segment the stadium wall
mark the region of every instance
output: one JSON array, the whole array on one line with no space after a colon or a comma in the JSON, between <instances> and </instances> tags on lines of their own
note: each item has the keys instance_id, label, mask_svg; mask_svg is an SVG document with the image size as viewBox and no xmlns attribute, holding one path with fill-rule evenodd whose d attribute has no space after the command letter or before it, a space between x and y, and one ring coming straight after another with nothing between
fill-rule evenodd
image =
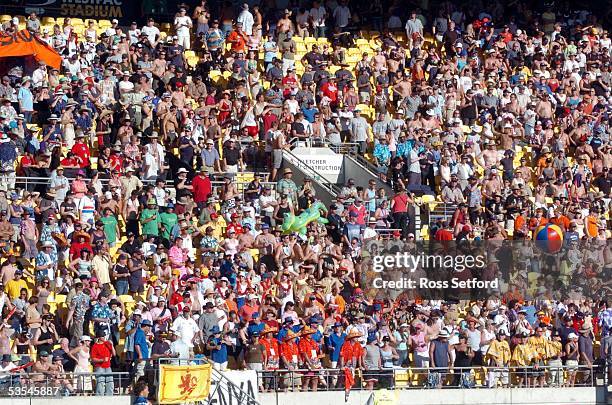
<instances>
[{"instance_id":1,"label":"stadium wall","mask_svg":"<svg viewBox=\"0 0 612 405\"><path fill-rule=\"evenodd\" d=\"M453 405L457 404L486 405L512 404L517 405L534 405L538 404L555 405L579 404L583 405L606 404L606 387L577 387L575 388L554 388L522 389L518 388L506 389L481 389L399 390L387 397L385 404ZM344 402L345 392L314 392L303 393L297 392L259 393L259 403L267 405L313 405L337 405L341 404L352 405L370 405L378 402L372 393L367 391L351 391L347 403Z\"/></svg>"},{"instance_id":2,"label":"stadium wall","mask_svg":"<svg viewBox=\"0 0 612 405\"><path fill-rule=\"evenodd\" d=\"M123 396L114 396L111 398L103 396L91 396L87 397L77 396L71 397L49 398L48 397L32 398L24 396L22 397L0 398L0 405L81 405L85 403L88 405L108 405L112 402L112 405L131 405L133 397L125 395Z\"/></svg>"}]
</instances>

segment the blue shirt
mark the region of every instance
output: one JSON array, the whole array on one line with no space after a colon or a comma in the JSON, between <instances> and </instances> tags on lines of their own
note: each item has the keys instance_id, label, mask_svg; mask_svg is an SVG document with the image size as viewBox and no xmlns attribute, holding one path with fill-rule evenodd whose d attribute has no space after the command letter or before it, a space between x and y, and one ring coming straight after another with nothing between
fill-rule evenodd
<instances>
[{"instance_id":1,"label":"blue shirt","mask_svg":"<svg viewBox=\"0 0 612 405\"><path fill-rule=\"evenodd\" d=\"M33 111L33 95L29 88L21 87L20 86L18 93L18 99L20 103L21 110L24 111Z\"/></svg>"},{"instance_id":2,"label":"blue shirt","mask_svg":"<svg viewBox=\"0 0 612 405\"><path fill-rule=\"evenodd\" d=\"M315 108L302 108L302 111L306 120L311 123L314 123L315 119L315 114L319 111Z\"/></svg>"},{"instance_id":3,"label":"blue shirt","mask_svg":"<svg viewBox=\"0 0 612 405\"><path fill-rule=\"evenodd\" d=\"M211 350L211 358L213 362L218 363L224 363L228 361L227 345L222 342L220 338L216 338L212 335L208 341L218 345L218 348Z\"/></svg>"},{"instance_id":4,"label":"blue shirt","mask_svg":"<svg viewBox=\"0 0 612 405\"><path fill-rule=\"evenodd\" d=\"M144 359L148 359L149 357L149 347L147 341L145 332L139 327L134 334L134 347L138 346L139 347L140 347L141 354L141 358Z\"/></svg>"},{"instance_id":5,"label":"blue shirt","mask_svg":"<svg viewBox=\"0 0 612 405\"><path fill-rule=\"evenodd\" d=\"M332 333L329 337L326 338L326 343L328 348L330 352L330 361L338 361L339 359L341 348L346 338L347 334L343 332L339 337L336 333Z\"/></svg>"},{"instance_id":6,"label":"blue shirt","mask_svg":"<svg viewBox=\"0 0 612 405\"><path fill-rule=\"evenodd\" d=\"M247 328L247 331L249 335L251 335L255 332L257 332L261 333L263 330L265 326L266 325L262 322L261 322L258 324L251 322Z\"/></svg>"}]
</instances>

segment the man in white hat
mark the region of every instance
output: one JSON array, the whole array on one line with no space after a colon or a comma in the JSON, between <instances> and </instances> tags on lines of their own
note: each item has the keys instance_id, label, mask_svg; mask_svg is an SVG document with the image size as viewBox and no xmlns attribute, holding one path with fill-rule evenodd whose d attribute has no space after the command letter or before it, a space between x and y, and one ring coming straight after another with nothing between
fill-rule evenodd
<instances>
[{"instance_id":1,"label":"man in white hat","mask_svg":"<svg viewBox=\"0 0 612 405\"><path fill-rule=\"evenodd\" d=\"M182 46L186 50L190 49L190 31L193 25L191 17L186 14L186 9L182 6L179 11L174 20L174 25L178 39L178 44Z\"/></svg>"},{"instance_id":2,"label":"man in white hat","mask_svg":"<svg viewBox=\"0 0 612 405\"><path fill-rule=\"evenodd\" d=\"M57 254L54 259L53 254L54 242L50 241L46 241L41 244L41 249L38 254L35 261L36 263L36 273L35 273L37 281L47 278L53 282L57 268Z\"/></svg>"},{"instance_id":3,"label":"man in white hat","mask_svg":"<svg viewBox=\"0 0 612 405\"><path fill-rule=\"evenodd\" d=\"M31 121L33 110L33 95L31 91L31 87L32 81L29 76L24 76L21 83L17 96L19 104L20 111L24 116L27 123L31 123Z\"/></svg>"},{"instance_id":4,"label":"man in white hat","mask_svg":"<svg viewBox=\"0 0 612 405\"><path fill-rule=\"evenodd\" d=\"M242 23L242 27L245 33L249 36L251 36L254 23L254 19L252 14L249 10L249 7L247 3L243 3L242 10L237 19L237 22Z\"/></svg>"}]
</instances>

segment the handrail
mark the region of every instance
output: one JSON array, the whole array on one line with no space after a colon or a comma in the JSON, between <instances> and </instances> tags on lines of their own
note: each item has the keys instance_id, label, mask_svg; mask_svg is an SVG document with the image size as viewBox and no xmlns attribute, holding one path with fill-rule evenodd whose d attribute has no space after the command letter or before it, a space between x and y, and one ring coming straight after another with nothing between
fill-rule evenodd
<instances>
[{"instance_id":1,"label":"handrail","mask_svg":"<svg viewBox=\"0 0 612 405\"><path fill-rule=\"evenodd\" d=\"M116 393L120 395L126 394L133 380L132 376L127 372L118 372L114 371L95 373L97 372L65 372L55 375L51 375L39 372L28 372L21 370L16 372L10 371L0 372L0 398L5 397L20 397L24 398L41 397L72 396L81 396L98 395L93 383L101 374L108 378L112 376L113 384L113 395Z\"/></svg>"},{"instance_id":2,"label":"handrail","mask_svg":"<svg viewBox=\"0 0 612 405\"><path fill-rule=\"evenodd\" d=\"M353 152L348 154L348 156L352 158L366 170L370 172L374 177L379 178L378 174L377 173L378 168L371 162L361 155L355 152Z\"/></svg>"},{"instance_id":3,"label":"handrail","mask_svg":"<svg viewBox=\"0 0 612 405\"><path fill-rule=\"evenodd\" d=\"M557 378L550 386L562 386L566 379L566 373L573 373L577 375L589 373L590 378L588 383L582 383L575 381L575 386L583 386L594 387L600 385L596 373L603 371L603 386L607 385L607 370L603 367L580 365L573 366L563 365L526 366L522 367L514 366L492 367L475 365L470 367L452 367L426 368L410 367L406 368L397 366L367 370L350 369L355 375L355 379L360 379L362 384L368 380L390 385L386 388L399 389L420 389L424 388L465 389L474 388L476 384L464 385L464 381L454 382L448 381L450 376L460 377L463 373L475 384L475 375L479 374L483 377L493 375L496 383L501 380L502 373L507 378L509 386L515 386L511 377L526 378L532 378L536 372L543 372ZM345 384L340 384L340 380L344 378L344 369L334 368L309 369L301 368L289 370L285 369L258 371L259 386L273 390L294 389L300 386L300 380L302 376L318 377L320 382L318 390L325 391L345 391ZM365 389L359 384L355 384L351 389L356 390ZM432 385L433 380L437 382L437 387ZM433 377L430 382L431 375L438 375ZM485 385L485 378L481 380Z\"/></svg>"},{"instance_id":4,"label":"handrail","mask_svg":"<svg viewBox=\"0 0 612 405\"><path fill-rule=\"evenodd\" d=\"M288 150L284 150L283 153L289 155L291 159L288 160L302 171L312 178L312 180L316 182L323 187L329 191L335 197L341 193L341 190L339 186L324 179L318 172L313 169L298 157L292 152Z\"/></svg>"}]
</instances>

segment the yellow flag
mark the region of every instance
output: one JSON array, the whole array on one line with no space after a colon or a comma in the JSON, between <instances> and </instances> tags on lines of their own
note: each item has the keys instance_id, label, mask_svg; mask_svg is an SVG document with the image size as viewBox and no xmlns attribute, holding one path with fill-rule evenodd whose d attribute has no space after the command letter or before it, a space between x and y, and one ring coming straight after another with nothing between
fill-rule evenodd
<instances>
[{"instance_id":1,"label":"yellow flag","mask_svg":"<svg viewBox=\"0 0 612 405\"><path fill-rule=\"evenodd\" d=\"M208 397L210 389L211 375L211 364L205 364L203 365L190 365L186 366L166 365L160 365L160 382L158 395L159 403L164 404L177 404L187 402L205 401Z\"/></svg>"},{"instance_id":2,"label":"yellow flag","mask_svg":"<svg viewBox=\"0 0 612 405\"><path fill-rule=\"evenodd\" d=\"M381 389L374 392L374 405L398 405L398 391L392 390Z\"/></svg>"}]
</instances>

